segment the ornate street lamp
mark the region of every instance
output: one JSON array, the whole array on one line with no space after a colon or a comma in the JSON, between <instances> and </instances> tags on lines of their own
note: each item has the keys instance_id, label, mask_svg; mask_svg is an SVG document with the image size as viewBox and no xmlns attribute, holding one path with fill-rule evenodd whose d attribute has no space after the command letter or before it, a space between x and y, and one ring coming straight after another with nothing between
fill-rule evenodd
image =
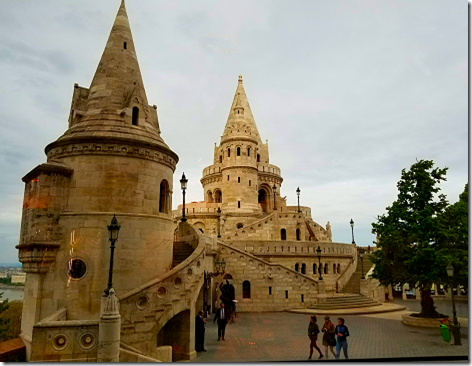
<instances>
[{"instance_id":1,"label":"ornate street lamp","mask_svg":"<svg viewBox=\"0 0 472 366\"><path fill-rule=\"evenodd\" d=\"M208 289L211 282L211 278L217 277L218 275L222 275L225 273L225 269L226 263L224 259L224 257L221 262L218 258L216 258L215 263L216 272L208 272L204 271L204 283L203 290L204 312L204 318L208 317Z\"/></svg>"},{"instance_id":2,"label":"ornate street lamp","mask_svg":"<svg viewBox=\"0 0 472 366\"><path fill-rule=\"evenodd\" d=\"M184 172L180 181L183 194L183 202L182 215L181 222L186 222L187 220L185 216L185 193L187 188L187 184L188 180L186 178Z\"/></svg>"},{"instance_id":3,"label":"ornate street lamp","mask_svg":"<svg viewBox=\"0 0 472 366\"><path fill-rule=\"evenodd\" d=\"M219 206L217 210L218 219L217 234L217 238L221 238L220 231L220 222L221 212L222 212Z\"/></svg>"},{"instance_id":4,"label":"ornate street lamp","mask_svg":"<svg viewBox=\"0 0 472 366\"><path fill-rule=\"evenodd\" d=\"M298 211L296 211L300 213L301 212L300 207L300 191L299 186L296 191L298 199Z\"/></svg>"},{"instance_id":5,"label":"ornate street lamp","mask_svg":"<svg viewBox=\"0 0 472 366\"><path fill-rule=\"evenodd\" d=\"M354 227L354 222L351 217L350 226L351 224L352 234L352 244L355 244L353 229Z\"/></svg>"},{"instance_id":6,"label":"ornate street lamp","mask_svg":"<svg viewBox=\"0 0 472 366\"><path fill-rule=\"evenodd\" d=\"M359 253L361 260L361 279L365 279L364 272L363 263L363 259L365 252L366 251L362 248L359 249Z\"/></svg>"},{"instance_id":7,"label":"ornate street lamp","mask_svg":"<svg viewBox=\"0 0 472 366\"><path fill-rule=\"evenodd\" d=\"M318 248L316 250L318 256L319 262L319 271L318 269L319 275L319 280L323 280L322 276L321 267L321 253L322 251L319 245L318 244Z\"/></svg>"},{"instance_id":8,"label":"ornate street lamp","mask_svg":"<svg viewBox=\"0 0 472 366\"><path fill-rule=\"evenodd\" d=\"M116 215L114 215L111 221L111 225L107 226L109 233L109 240L111 244L110 247L111 251L109 267L109 272L108 285L104 292L107 297L112 286L113 267L114 255L115 243L118 239L119 229L120 231L120 226L117 222Z\"/></svg>"},{"instance_id":9,"label":"ornate street lamp","mask_svg":"<svg viewBox=\"0 0 472 366\"><path fill-rule=\"evenodd\" d=\"M274 197L274 208L272 209L276 210L276 197L277 187L275 183L274 182L273 188L272 186Z\"/></svg>"},{"instance_id":10,"label":"ornate street lamp","mask_svg":"<svg viewBox=\"0 0 472 366\"><path fill-rule=\"evenodd\" d=\"M453 277L454 275L454 268L450 263L446 268L448 276L450 279L450 288L452 297L453 315L453 324L452 331L454 338L454 345L461 345L461 338L460 325L459 325L457 320L455 303L454 294L454 287L453 289L454 283Z\"/></svg>"}]
</instances>

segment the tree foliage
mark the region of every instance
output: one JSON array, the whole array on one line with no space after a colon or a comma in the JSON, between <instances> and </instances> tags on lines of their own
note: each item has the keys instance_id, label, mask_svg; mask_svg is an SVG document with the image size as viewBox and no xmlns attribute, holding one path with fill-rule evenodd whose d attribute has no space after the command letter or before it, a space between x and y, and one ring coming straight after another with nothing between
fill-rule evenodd
<instances>
[{"instance_id":1,"label":"tree foliage","mask_svg":"<svg viewBox=\"0 0 472 366\"><path fill-rule=\"evenodd\" d=\"M448 205L445 195L440 192L440 183L446 180L447 167L442 169L435 167L433 161L427 160L420 160L411 166L410 170L402 169L401 180L397 183L398 193L397 200L390 206L386 208L387 213L377 217L377 222L372 224L372 231L379 239L377 246L379 250L375 251L371 258L375 265L373 277L378 279L383 286L408 283L412 288L418 286L421 292L422 302L421 316L430 317L438 316L430 292L431 285L444 277L447 264L443 251L440 246L445 234L441 232L440 219L444 214Z\"/></svg>"},{"instance_id":2,"label":"tree foliage","mask_svg":"<svg viewBox=\"0 0 472 366\"><path fill-rule=\"evenodd\" d=\"M23 304L21 301L10 301L6 300L2 302L1 298L4 293L0 293L0 341L3 341L16 338L20 336L21 330L21 319Z\"/></svg>"}]
</instances>

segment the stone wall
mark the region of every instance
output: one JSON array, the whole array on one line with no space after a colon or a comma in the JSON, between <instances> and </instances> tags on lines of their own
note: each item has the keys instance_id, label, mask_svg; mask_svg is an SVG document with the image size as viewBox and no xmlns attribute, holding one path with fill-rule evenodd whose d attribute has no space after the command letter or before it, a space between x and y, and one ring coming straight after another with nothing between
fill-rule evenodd
<instances>
[{"instance_id":1,"label":"stone wall","mask_svg":"<svg viewBox=\"0 0 472 366\"><path fill-rule=\"evenodd\" d=\"M248 253L229 245L218 242L220 259L224 258L226 262L226 269L225 273L232 276L232 283L235 288L235 297L238 302L237 307L238 312L282 311L293 308L305 307L309 304L318 302L319 286L317 281L310 277L302 274L282 265L268 262ZM250 292L249 297L245 297L246 291L243 295L243 282L248 281L250 285Z\"/></svg>"}]
</instances>

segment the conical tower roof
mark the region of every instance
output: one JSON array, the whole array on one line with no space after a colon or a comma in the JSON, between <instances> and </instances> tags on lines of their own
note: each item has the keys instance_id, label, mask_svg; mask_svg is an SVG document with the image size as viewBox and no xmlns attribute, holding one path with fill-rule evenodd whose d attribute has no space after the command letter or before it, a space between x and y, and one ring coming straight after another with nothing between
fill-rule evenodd
<instances>
[{"instance_id":1,"label":"conical tower roof","mask_svg":"<svg viewBox=\"0 0 472 366\"><path fill-rule=\"evenodd\" d=\"M122 0L103 53L89 89L82 88L76 85L71 111L71 117L69 129L57 140L46 147L46 153L56 146L78 141L87 141L109 139L118 139L141 145L153 146L159 150L169 152L178 160L177 154L173 153L161 138L156 107L149 106L139 66L124 0ZM139 119L134 120L134 109L138 110ZM75 118L78 113L79 117Z\"/></svg>"},{"instance_id":2,"label":"conical tower roof","mask_svg":"<svg viewBox=\"0 0 472 366\"><path fill-rule=\"evenodd\" d=\"M262 143L248 100L243 84L242 76L239 76L238 85L233 100L228 118L222 138L222 141L229 137L233 138L239 135L250 136L258 141L261 145Z\"/></svg>"},{"instance_id":3,"label":"conical tower roof","mask_svg":"<svg viewBox=\"0 0 472 366\"><path fill-rule=\"evenodd\" d=\"M108 110L119 109L127 106L129 97L136 97L139 103L147 106L148 104L143 82L138 62L133 39L124 1L122 0L121 4L111 31L105 48L90 87L90 92L88 100L87 109L95 109Z\"/></svg>"}]
</instances>

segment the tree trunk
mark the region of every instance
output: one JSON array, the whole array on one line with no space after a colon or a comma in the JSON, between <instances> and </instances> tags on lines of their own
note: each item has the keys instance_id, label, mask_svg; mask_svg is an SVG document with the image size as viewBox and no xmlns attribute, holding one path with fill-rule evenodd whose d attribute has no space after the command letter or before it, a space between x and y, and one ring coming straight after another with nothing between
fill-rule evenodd
<instances>
[{"instance_id":1,"label":"tree trunk","mask_svg":"<svg viewBox=\"0 0 472 366\"><path fill-rule=\"evenodd\" d=\"M439 313L436 311L436 307L434 305L434 301L431 296L431 293L430 288L422 288L420 289L421 293L421 308L420 317L433 318L439 317Z\"/></svg>"}]
</instances>

